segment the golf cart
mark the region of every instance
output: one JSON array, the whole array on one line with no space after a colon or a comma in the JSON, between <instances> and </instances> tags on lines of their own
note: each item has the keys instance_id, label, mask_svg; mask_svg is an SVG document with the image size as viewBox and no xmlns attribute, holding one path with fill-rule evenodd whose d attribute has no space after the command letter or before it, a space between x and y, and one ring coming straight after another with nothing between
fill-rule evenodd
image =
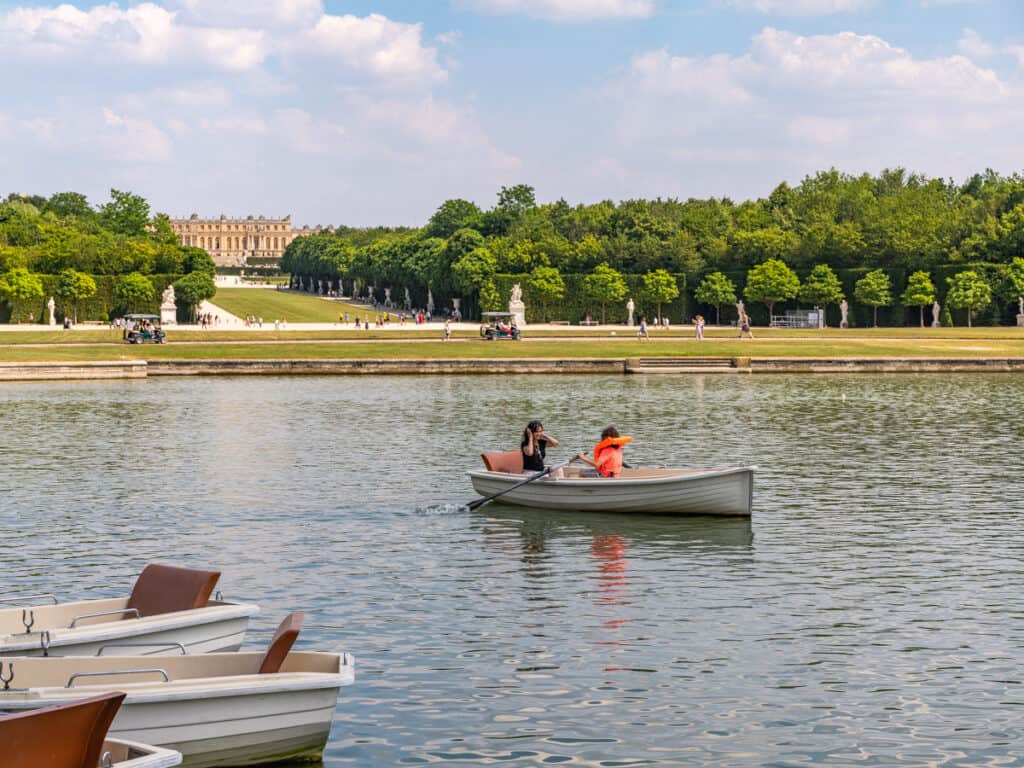
<instances>
[{"instance_id":1,"label":"golf cart","mask_svg":"<svg viewBox=\"0 0 1024 768\"><path fill-rule=\"evenodd\" d=\"M507 312L483 312L480 332L480 336L490 341L500 339L520 340L521 336L520 330L515 324L515 314Z\"/></svg>"},{"instance_id":2,"label":"golf cart","mask_svg":"<svg viewBox=\"0 0 1024 768\"><path fill-rule=\"evenodd\" d=\"M165 334L159 326L160 316L148 314L126 314L123 319L125 325L122 337L131 344L152 343L164 344Z\"/></svg>"}]
</instances>

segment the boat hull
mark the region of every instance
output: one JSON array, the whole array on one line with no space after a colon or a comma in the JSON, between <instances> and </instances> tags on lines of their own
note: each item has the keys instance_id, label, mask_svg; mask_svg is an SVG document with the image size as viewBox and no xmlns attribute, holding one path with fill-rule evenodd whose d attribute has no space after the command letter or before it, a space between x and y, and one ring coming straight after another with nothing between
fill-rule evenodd
<instances>
[{"instance_id":1,"label":"boat hull","mask_svg":"<svg viewBox=\"0 0 1024 768\"><path fill-rule=\"evenodd\" d=\"M258 765L288 760L319 759L327 742L341 687L354 682L354 661L350 655L291 652L279 673L255 674L264 655L249 653L159 658L89 658L13 659L13 687L9 690L0 690L0 711L17 712L65 703L90 695L116 690L125 692L125 698L109 730L109 736L179 752L188 768L205 768ZM216 676L196 677L190 668L202 667L202 674L217 670ZM170 682L160 682L165 674Z\"/></svg>"},{"instance_id":2,"label":"boat hull","mask_svg":"<svg viewBox=\"0 0 1024 768\"><path fill-rule=\"evenodd\" d=\"M112 761L111 768L172 768L181 764L182 756L175 751L124 740L108 738L104 743L102 754L109 753Z\"/></svg>"},{"instance_id":3,"label":"boat hull","mask_svg":"<svg viewBox=\"0 0 1024 768\"><path fill-rule=\"evenodd\" d=\"M103 655L172 655L181 653L180 645L190 654L238 651L244 640L250 617L258 613L258 606L250 604L218 603L204 608L159 615L140 619L126 619L89 623L69 629L65 615L60 621L48 622L49 614L59 611L81 615L110 609L108 605L120 604L124 601L111 600L107 601L87 601L59 606L32 606L38 627L50 626L46 652L50 655L73 656L93 656L102 651ZM0 634L0 657L44 655L44 637L40 631ZM18 608L0 612L20 616L22 609Z\"/></svg>"},{"instance_id":4,"label":"boat hull","mask_svg":"<svg viewBox=\"0 0 1024 768\"><path fill-rule=\"evenodd\" d=\"M541 478L504 493L498 499L503 503L535 508L597 512L692 515L751 516L754 466L711 470L625 470L620 478L592 478L572 477L561 479ZM475 490L482 496L489 496L507 489L525 479L524 475L484 471L470 471L469 475Z\"/></svg>"}]
</instances>

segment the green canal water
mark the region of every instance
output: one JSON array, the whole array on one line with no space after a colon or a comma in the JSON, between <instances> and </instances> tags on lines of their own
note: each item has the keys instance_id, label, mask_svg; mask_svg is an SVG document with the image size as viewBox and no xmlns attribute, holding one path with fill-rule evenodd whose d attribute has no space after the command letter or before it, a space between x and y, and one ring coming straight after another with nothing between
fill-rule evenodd
<instances>
[{"instance_id":1,"label":"green canal water","mask_svg":"<svg viewBox=\"0 0 1024 768\"><path fill-rule=\"evenodd\" d=\"M224 596L261 604L245 646L259 648L290 609L308 612L299 648L350 651L357 659L356 683L341 692L325 766L1024 766L1024 460L1024 378L1007 374L888 376L416 377L255 378L4 385L0 390L0 591L27 594L54 591L70 599L122 594L145 563L160 560L221 569ZM626 460L638 465L757 465L753 520L546 513L493 504L472 513L457 505L474 497L464 471L478 465L480 450L515 447L521 427L536 417L563 443L548 456L555 461L592 446L607 423L635 436Z\"/></svg>"}]
</instances>

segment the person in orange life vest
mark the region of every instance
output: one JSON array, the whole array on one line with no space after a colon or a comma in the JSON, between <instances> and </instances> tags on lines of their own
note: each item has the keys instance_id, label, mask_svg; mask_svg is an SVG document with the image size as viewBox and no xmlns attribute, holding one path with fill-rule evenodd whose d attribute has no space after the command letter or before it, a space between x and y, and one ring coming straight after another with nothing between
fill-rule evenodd
<instances>
[{"instance_id":1,"label":"person in orange life vest","mask_svg":"<svg viewBox=\"0 0 1024 768\"><path fill-rule=\"evenodd\" d=\"M623 467L622 446L632 441L632 437L622 437L614 426L609 426L601 432L601 441L595 446L593 459L588 458L583 452L579 453L577 457L594 469L583 470L582 477L606 477L613 478L619 476Z\"/></svg>"}]
</instances>

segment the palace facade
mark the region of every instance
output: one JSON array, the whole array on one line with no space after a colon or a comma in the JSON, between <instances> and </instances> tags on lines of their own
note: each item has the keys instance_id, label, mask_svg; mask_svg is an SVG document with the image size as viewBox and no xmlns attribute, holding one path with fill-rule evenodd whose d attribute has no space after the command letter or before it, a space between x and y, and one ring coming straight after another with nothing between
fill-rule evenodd
<instances>
[{"instance_id":1,"label":"palace facade","mask_svg":"<svg viewBox=\"0 0 1024 768\"><path fill-rule=\"evenodd\" d=\"M182 244L202 248L210 254L217 266L232 267L246 266L250 258L258 259L261 264L273 263L279 260L288 244L297 237L322 231L319 225L314 228L305 225L301 230L293 228L290 215L280 219L269 219L263 216L255 217L250 215L243 219L228 218L224 214L215 219L203 219L193 213L188 219L171 219L172 228Z\"/></svg>"}]
</instances>

